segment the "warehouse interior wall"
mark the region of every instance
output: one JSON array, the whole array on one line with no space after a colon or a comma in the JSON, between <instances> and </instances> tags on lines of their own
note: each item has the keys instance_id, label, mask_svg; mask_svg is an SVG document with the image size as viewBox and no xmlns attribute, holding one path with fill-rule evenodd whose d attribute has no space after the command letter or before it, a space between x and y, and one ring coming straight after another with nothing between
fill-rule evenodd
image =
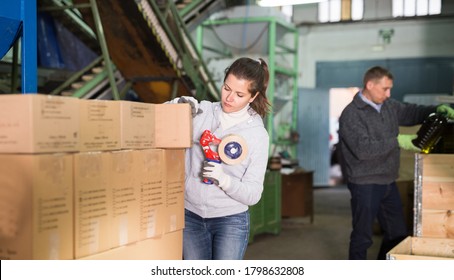
<instances>
[{"instance_id":1,"label":"warehouse interior wall","mask_svg":"<svg viewBox=\"0 0 454 280\"><path fill-rule=\"evenodd\" d=\"M452 94L453 87L454 67L454 57L424 57L420 58L405 58L368 60L316 62L316 88L330 88L350 86L362 87L362 81L363 75L368 68L378 65L385 67L393 73L394 83L391 94L393 99L403 101L408 94L445 95Z\"/></svg>"},{"instance_id":2,"label":"warehouse interior wall","mask_svg":"<svg viewBox=\"0 0 454 280\"><path fill-rule=\"evenodd\" d=\"M454 26L454 17L439 19L424 19L346 24L332 24L307 27L300 27L300 36L299 63L301 71L299 82L299 87L316 87L316 62L339 61L378 60L400 59L407 58L454 57L454 34L451 30ZM380 46L379 30L394 28L394 34L389 44Z\"/></svg>"},{"instance_id":3,"label":"warehouse interior wall","mask_svg":"<svg viewBox=\"0 0 454 280\"><path fill-rule=\"evenodd\" d=\"M300 140L298 144L297 153L299 165L306 170L314 171L313 186L329 186L329 180L330 157L329 142L329 92L322 89L316 89L300 88L298 94L298 123L297 130L300 136Z\"/></svg>"},{"instance_id":4,"label":"warehouse interior wall","mask_svg":"<svg viewBox=\"0 0 454 280\"><path fill-rule=\"evenodd\" d=\"M322 121L325 117L310 109L324 106L328 110L344 109L332 107L340 104L323 101L334 88L345 89L352 87L362 87L362 77L366 69L374 65L381 65L389 68L395 75L395 84L393 90L393 98L404 101L406 95L433 94L453 95L454 39L454 2L443 1L441 15L425 17L399 18L392 18L392 0L364 0L364 20L356 22L317 23L318 8L317 4L294 6L293 21L299 30L299 76L298 80L299 96L298 131L301 135L298 147L298 156L301 166L314 171L314 186L333 185L333 168L330 164L337 138L327 138L337 133L335 126L336 120L333 116L329 121ZM381 34L392 31L389 40L385 40Z\"/></svg>"},{"instance_id":5,"label":"warehouse interior wall","mask_svg":"<svg viewBox=\"0 0 454 280\"><path fill-rule=\"evenodd\" d=\"M351 22L318 24L314 22L317 14L316 4L312 8L300 7L294 10L294 17L293 21L297 24L300 36L299 53L300 76L298 80L299 87L310 88L316 87L317 63L322 62L349 61L374 60L407 59L441 57L454 58L454 35L452 31L454 27L454 4L449 1L443 1L442 14L437 16L421 17L415 17L407 19L393 19L390 6L391 0L383 1L376 1L366 0L364 10L364 20L359 22ZM393 30L393 34L388 43L384 41L379 32Z\"/></svg>"}]
</instances>

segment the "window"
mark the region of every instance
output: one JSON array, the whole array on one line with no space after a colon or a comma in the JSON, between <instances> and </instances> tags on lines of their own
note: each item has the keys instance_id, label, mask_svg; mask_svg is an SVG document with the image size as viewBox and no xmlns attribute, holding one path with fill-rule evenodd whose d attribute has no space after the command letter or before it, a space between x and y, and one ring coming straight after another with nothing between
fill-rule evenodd
<instances>
[{"instance_id":1,"label":"window","mask_svg":"<svg viewBox=\"0 0 454 280\"><path fill-rule=\"evenodd\" d=\"M355 20L359 20L363 19L364 7L364 1L362 0L352 0L351 19L355 21Z\"/></svg>"},{"instance_id":2,"label":"window","mask_svg":"<svg viewBox=\"0 0 454 280\"><path fill-rule=\"evenodd\" d=\"M293 7L292 5L288 5L286 6L282 6L281 8L281 12L289 19L291 19L293 16Z\"/></svg>"},{"instance_id":3,"label":"window","mask_svg":"<svg viewBox=\"0 0 454 280\"><path fill-rule=\"evenodd\" d=\"M364 0L327 0L318 4L318 14L319 22L336 22L354 20L359 20L363 19L364 4Z\"/></svg>"},{"instance_id":4,"label":"window","mask_svg":"<svg viewBox=\"0 0 454 280\"><path fill-rule=\"evenodd\" d=\"M392 13L393 17L404 17L423 16L439 14L441 13L441 0L393 0L392 5Z\"/></svg>"}]
</instances>

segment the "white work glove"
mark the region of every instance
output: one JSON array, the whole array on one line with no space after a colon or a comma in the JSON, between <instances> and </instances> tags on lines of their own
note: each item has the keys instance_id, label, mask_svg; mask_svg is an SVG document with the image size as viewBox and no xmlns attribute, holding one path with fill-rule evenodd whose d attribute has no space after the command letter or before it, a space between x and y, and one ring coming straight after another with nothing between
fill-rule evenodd
<instances>
[{"instance_id":1,"label":"white work glove","mask_svg":"<svg viewBox=\"0 0 454 280\"><path fill-rule=\"evenodd\" d=\"M191 96L185 96L181 97L178 97L170 101L169 103L175 104L178 103L189 103L191 107L191 109L192 117L194 117L198 114L202 113L203 111L199 108L199 104L198 100Z\"/></svg>"},{"instance_id":2,"label":"white work glove","mask_svg":"<svg viewBox=\"0 0 454 280\"><path fill-rule=\"evenodd\" d=\"M213 180L219 187L223 188L227 188L230 186L231 180L230 176L224 173L221 163L212 162L208 161L204 161L203 168L203 177L206 178Z\"/></svg>"}]
</instances>

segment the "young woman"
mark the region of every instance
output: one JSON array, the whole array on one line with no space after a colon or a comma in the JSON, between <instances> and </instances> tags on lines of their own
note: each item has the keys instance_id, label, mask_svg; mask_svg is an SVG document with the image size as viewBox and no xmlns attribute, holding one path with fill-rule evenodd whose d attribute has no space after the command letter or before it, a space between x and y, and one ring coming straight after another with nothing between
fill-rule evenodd
<instances>
[{"instance_id":1,"label":"young woman","mask_svg":"<svg viewBox=\"0 0 454 280\"><path fill-rule=\"evenodd\" d=\"M270 110L270 105L266 97L266 93L269 77L268 67L263 59L256 60L244 57L236 60L225 71L221 102L214 102L202 101L198 103L193 97L182 97L172 101L172 103L189 102L193 109L193 147L186 150L185 209L185 226L183 234L183 259L243 259L248 242L249 232L249 218L248 207L257 203L261 197L268 158L269 142L269 137L264 125L263 119ZM210 131L215 137L219 139L232 134L242 137L246 143L247 155L242 161L234 164L219 163L206 160L204 150L199 143L202 135L206 130ZM203 178L208 178L213 184L205 184ZM210 147L215 152L216 145Z\"/></svg>"}]
</instances>

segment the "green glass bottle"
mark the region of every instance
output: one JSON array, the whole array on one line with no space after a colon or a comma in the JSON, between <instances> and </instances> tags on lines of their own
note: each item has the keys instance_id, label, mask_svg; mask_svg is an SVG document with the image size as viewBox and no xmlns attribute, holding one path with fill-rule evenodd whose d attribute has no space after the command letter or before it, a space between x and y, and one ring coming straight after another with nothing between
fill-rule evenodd
<instances>
[{"instance_id":1,"label":"green glass bottle","mask_svg":"<svg viewBox=\"0 0 454 280\"><path fill-rule=\"evenodd\" d=\"M421 149L421 153L429 154L439 141L448 122L447 118L440 114L432 113L426 118L417 133L417 138L412 141L415 146Z\"/></svg>"}]
</instances>

